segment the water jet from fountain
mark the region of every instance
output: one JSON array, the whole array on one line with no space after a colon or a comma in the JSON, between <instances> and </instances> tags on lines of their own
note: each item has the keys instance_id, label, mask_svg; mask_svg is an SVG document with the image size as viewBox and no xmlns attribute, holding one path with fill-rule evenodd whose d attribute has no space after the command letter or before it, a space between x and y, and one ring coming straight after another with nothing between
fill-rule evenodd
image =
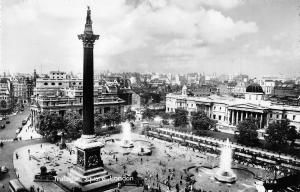
<instances>
[{"instance_id":1,"label":"water jet from fountain","mask_svg":"<svg viewBox=\"0 0 300 192\"><path fill-rule=\"evenodd\" d=\"M131 125L128 121L121 123L122 128L122 132L121 147L126 148L132 148L133 146L131 135Z\"/></svg>"},{"instance_id":2,"label":"water jet from fountain","mask_svg":"<svg viewBox=\"0 0 300 192\"><path fill-rule=\"evenodd\" d=\"M236 181L237 180L236 175L232 170L231 168L232 160L232 149L230 145L229 139L227 137L227 139L224 146L222 147L221 152L219 167L219 168L215 175L215 179L221 182L232 183Z\"/></svg>"}]
</instances>

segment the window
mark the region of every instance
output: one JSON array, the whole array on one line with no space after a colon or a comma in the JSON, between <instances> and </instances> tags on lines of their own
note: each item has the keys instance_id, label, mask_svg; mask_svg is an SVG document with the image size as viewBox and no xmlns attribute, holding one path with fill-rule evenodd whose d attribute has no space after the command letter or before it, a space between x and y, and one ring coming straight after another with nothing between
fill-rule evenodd
<instances>
[{"instance_id":1,"label":"window","mask_svg":"<svg viewBox=\"0 0 300 192\"><path fill-rule=\"evenodd\" d=\"M46 82L43 84L47 86L49 84Z\"/></svg>"},{"instance_id":2,"label":"window","mask_svg":"<svg viewBox=\"0 0 300 192\"><path fill-rule=\"evenodd\" d=\"M62 85L61 81L60 83L57 84Z\"/></svg>"},{"instance_id":3,"label":"window","mask_svg":"<svg viewBox=\"0 0 300 192\"><path fill-rule=\"evenodd\" d=\"M214 113L213 118L214 119L216 119L216 115Z\"/></svg>"},{"instance_id":4,"label":"window","mask_svg":"<svg viewBox=\"0 0 300 192\"><path fill-rule=\"evenodd\" d=\"M272 114L270 114L270 118L272 118Z\"/></svg>"},{"instance_id":5,"label":"window","mask_svg":"<svg viewBox=\"0 0 300 192\"><path fill-rule=\"evenodd\" d=\"M279 117L278 113L276 116L277 120Z\"/></svg>"},{"instance_id":6,"label":"window","mask_svg":"<svg viewBox=\"0 0 300 192\"><path fill-rule=\"evenodd\" d=\"M55 85L55 82L52 82L51 85Z\"/></svg>"},{"instance_id":7,"label":"window","mask_svg":"<svg viewBox=\"0 0 300 192\"><path fill-rule=\"evenodd\" d=\"M296 116L297 115L293 115L293 120L295 120Z\"/></svg>"},{"instance_id":8,"label":"window","mask_svg":"<svg viewBox=\"0 0 300 192\"><path fill-rule=\"evenodd\" d=\"M214 106L214 109L216 109L216 106Z\"/></svg>"},{"instance_id":9,"label":"window","mask_svg":"<svg viewBox=\"0 0 300 192\"><path fill-rule=\"evenodd\" d=\"M221 120L221 115L219 115L219 120Z\"/></svg>"},{"instance_id":10,"label":"window","mask_svg":"<svg viewBox=\"0 0 300 192\"><path fill-rule=\"evenodd\" d=\"M222 108L223 107L220 107L220 111Z\"/></svg>"}]
</instances>

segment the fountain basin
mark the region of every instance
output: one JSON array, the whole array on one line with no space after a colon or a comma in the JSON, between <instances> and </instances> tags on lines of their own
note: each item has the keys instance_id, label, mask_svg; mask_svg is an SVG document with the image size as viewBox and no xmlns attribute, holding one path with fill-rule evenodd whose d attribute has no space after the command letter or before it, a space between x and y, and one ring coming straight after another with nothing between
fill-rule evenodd
<instances>
[{"instance_id":1,"label":"fountain basin","mask_svg":"<svg viewBox=\"0 0 300 192\"><path fill-rule=\"evenodd\" d=\"M120 146L120 147L125 148L133 148L134 147L133 143L125 143L121 145Z\"/></svg>"},{"instance_id":2,"label":"fountain basin","mask_svg":"<svg viewBox=\"0 0 300 192\"><path fill-rule=\"evenodd\" d=\"M214 176L217 181L225 183L232 183L236 182L237 178L236 174L231 171L226 171L220 170L216 172L215 176Z\"/></svg>"}]
</instances>

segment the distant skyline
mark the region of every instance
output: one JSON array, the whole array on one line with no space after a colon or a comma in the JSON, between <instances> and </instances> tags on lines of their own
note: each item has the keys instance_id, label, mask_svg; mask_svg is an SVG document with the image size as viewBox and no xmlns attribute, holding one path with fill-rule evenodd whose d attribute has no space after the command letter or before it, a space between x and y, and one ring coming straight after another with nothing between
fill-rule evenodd
<instances>
[{"instance_id":1,"label":"distant skyline","mask_svg":"<svg viewBox=\"0 0 300 192\"><path fill-rule=\"evenodd\" d=\"M0 71L32 73L34 69L45 72L54 70L82 72L82 42L77 39L77 35L83 32L85 21L87 5L91 7L94 33L99 34L101 38L95 43L94 56L95 71L129 72L134 71L140 72L183 73L196 72L209 74L216 73L234 74L243 73L253 76L277 76L281 74L287 76L300 76L300 32L299 1L295 0L192 0L185 1L177 0L82 0L3 0L1 8L1 56Z\"/></svg>"}]
</instances>

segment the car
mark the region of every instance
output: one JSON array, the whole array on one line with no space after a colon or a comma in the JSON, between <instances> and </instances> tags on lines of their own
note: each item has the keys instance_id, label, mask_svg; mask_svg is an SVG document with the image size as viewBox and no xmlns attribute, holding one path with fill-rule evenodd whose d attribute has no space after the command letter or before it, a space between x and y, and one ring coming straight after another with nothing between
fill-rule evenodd
<instances>
[{"instance_id":1,"label":"car","mask_svg":"<svg viewBox=\"0 0 300 192\"><path fill-rule=\"evenodd\" d=\"M25 125L27 122L27 120L22 120L22 125Z\"/></svg>"},{"instance_id":2,"label":"car","mask_svg":"<svg viewBox=\"0 0 300 192\"><path fill-rule=\"evenodd\" d=\"M8 120L7 119L6 124L9 124L11 122Z\"/></svg>"},{"instance_id":3,"label":"car","mask_svg":"<svg viewBox=\"0 0 300 192\"><path fill-rule=\"evenodd\" d=\"M19 129L17 129L16 132L16 134L19 134L21 130Z\"/></svg>"},{"instance_id":4,"label":"car","mask_svg":"<svg viewBox=\"0 0 300 192\"><path fill-rule=\"evenodd\" d=\"M1 129L4 129L5 128L5 124L4 124L0 126Z\"/></svg>"},{"instance_id":5,"label":"car","mask_svg":"<svg viewBox=\"0 0 300 192\"><path fill-rule=\"evenodd\" d=\"M5 166L1 166L0 171L3 173L7 173L8 172L8 168Z\"/></svg>"}]
</instances>

